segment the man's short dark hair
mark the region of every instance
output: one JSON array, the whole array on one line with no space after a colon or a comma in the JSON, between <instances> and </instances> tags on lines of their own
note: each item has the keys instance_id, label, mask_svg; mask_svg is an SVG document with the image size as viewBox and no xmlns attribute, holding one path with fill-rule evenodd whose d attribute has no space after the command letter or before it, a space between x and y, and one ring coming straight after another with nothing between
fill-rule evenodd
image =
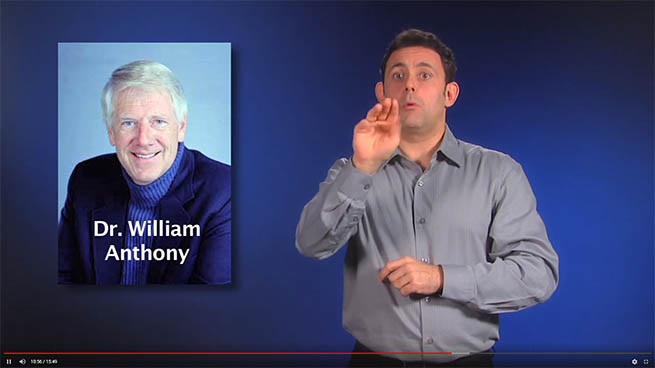
<instances>
[{"instance_id":1,"label":"man's short dark hair","mask_svg":"<svg viewBox=\"0 0 655 368\"><path fill-rule=\"evenodd\" d=\"M408 47L417 46L425 47L433 50L438 53L441 58L445 74L446 84L454 81L455 75L457 70L454 55L451 49L438 38L435 34L416 29L409 29L398 34L389 45L382 61L380 70L383 81L384 80L386 68L386 63L393 52L399 49Z\"/></svg>"}]
</instances>

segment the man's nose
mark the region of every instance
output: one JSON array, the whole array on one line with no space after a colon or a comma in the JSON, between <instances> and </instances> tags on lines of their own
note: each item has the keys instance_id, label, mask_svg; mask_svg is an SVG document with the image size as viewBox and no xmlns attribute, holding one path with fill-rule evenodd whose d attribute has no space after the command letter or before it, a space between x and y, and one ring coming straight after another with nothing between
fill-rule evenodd
<instances>
[{"instance_id":1,"label":"man's nose","mask_svg":"<svg viewBox=\"0 0 655 368\"><path fill-rule=\"evenodd\" d=\"M137 136L136 138L139 145L148 145L152 143L152 129L148 121L140 121L138 125Z\"/></svg>"},{"instance_id":2,"label":"man's nose","mask_svg":"<svg viewBox=\"0 0 655 368\"><path fill-rule=\"evenodd\" d=\"M412 77L408 77L406 80L405 87L405 91L408 92L415 92L416 88L416 84L414 78Z\"/></svg>"}]
</instances>

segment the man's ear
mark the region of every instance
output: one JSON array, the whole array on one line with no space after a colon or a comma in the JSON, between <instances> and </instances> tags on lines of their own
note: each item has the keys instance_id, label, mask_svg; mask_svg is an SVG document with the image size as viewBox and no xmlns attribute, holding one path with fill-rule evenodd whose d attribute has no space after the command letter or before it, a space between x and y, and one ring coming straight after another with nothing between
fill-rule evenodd
<instances>
[{"instance_id":1,"label":"man's ear","mask_svg":"<svg viewBox=\"0 0 655 368\"><path fill-rule=\"evenodd\" d=\"M382 103L385 97L384 92L384 87L382 82L377 82L375 88L375 92L377 99L379 103Z\"/></svg>"},{"instance_id":2,"label":"man's ear","mask_svg":"<svg viewBox=\"0 0 655 368\"><path fill-rule=\"evenodd\" d=\"M187 125L186 119L187 120L186 114L183 119L179 124L178 133L178 142L183 142L185 138L186 131Z\"/></svg>"},{"instance_id":3,"label":"man's ear","mask_svg":"<svg viewBox=\"0 0 655 368\"><path fill-rule=\"evenodd\" d=\"M458 97L460 91L460 87L455 81L451 82L446 85L445 96L445 106L447 107L451 107L456 101Z\"/></svg>"},{"instance_id":4,"label":"man's ear","mask_svg":"<svg viewBox=\"0 0 655 368\"><path fill-rule=\"evenodd\" d=\"M111 146L115 146L116 144L114 135L113 130L109 127L108 126L107 130L109 138L109 139Z\"/></svg>"}]
</instances>

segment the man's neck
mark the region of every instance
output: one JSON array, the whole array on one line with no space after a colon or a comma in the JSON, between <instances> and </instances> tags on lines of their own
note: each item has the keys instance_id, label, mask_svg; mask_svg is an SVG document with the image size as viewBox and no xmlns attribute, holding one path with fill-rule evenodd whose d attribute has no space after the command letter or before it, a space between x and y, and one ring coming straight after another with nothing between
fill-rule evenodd
<instances>
[{"instance_id":1,"label":"man's neck","mask_svg":"<svg viewBox=\"0 0 655 368\"><path fill-rule=\"evenodd\" d=\"M431 160L434 154L439 148L445 134L446 125L444 123L438 125L435 130L428 133L415 133L403 131L399 147L402 152L410 159L421 166L424 172L430 165Z\"/></svg>"}]
</instances>

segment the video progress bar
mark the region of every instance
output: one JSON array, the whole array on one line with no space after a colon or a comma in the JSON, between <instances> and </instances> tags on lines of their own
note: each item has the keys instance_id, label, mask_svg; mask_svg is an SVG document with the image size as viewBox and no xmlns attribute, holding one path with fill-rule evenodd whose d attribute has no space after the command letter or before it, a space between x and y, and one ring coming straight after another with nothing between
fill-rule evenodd
<instances>
[{"instance_id":1,"label":"video progress bar","mask_svg":"<svg viewBox=\"0 0 655 368\"><path fill-rule=\"evenodd\" d=\"M500 355L652 355L654 352L4 352L4 355L354 355L394 354L397 355L468 355L477 354Z\"/></svg>"},{"instance_id":2,"label":"video progress bar","mask_svg":"<svg viewBox=\"0 0 655 368\"><path fill-rule=\"evenodd\" d=\"M419 352L4 352L5 355L350 355L355 354L359 355L382 354L414 355L418 354L427 355L451 355L451 352L427 352L423 353Z\"/></svg>"}]
</instances>

